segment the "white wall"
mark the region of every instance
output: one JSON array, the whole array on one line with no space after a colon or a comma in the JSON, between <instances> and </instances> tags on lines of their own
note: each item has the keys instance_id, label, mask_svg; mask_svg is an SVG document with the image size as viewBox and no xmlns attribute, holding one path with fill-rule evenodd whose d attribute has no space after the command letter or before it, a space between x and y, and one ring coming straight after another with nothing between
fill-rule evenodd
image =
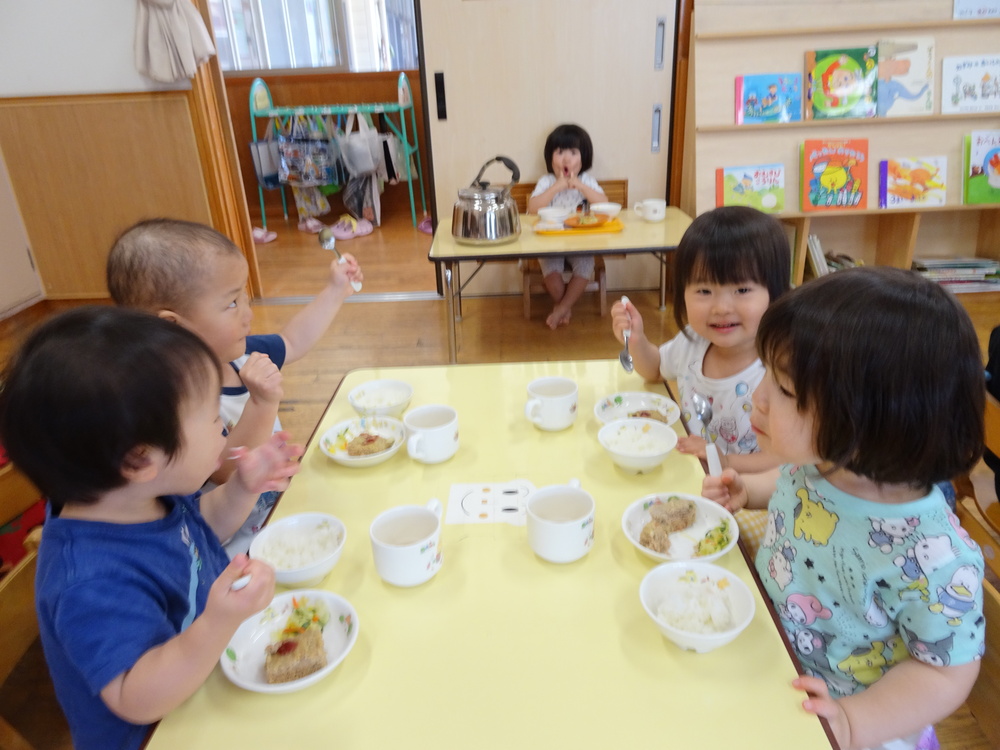
<instances>
[{"instance_id":1,"label":"white wall","mask_svg":"<svg viewBox=\"0 0 1000 750\"><path fill-rule=\"evenodd\" d=\"M0 97L37 96L163 90L185 88L190 84L170 85L158 84L140 75L135 67L133 48L138 0L4 0L0 5Z\"/></svg>"}]
</instances>

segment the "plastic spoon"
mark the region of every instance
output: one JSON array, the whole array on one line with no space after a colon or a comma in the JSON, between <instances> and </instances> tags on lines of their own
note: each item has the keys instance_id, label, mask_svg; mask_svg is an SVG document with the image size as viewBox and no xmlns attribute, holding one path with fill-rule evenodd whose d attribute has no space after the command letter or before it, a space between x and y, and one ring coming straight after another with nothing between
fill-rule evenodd
<instances>
[{"instance_id":1,"label":"plastic spoon","mask_svg":"<svg viewBox=\"0 0 1000 750\"><path fill-rule=\"evenodd\" d=\"M346 260L336 248L335 243L336 239L333 234L330 228L326 227L318 234L319 243L323 249L333 251L336 255L338 259L338 264L345 264ZM350 283L355 292L360 292L362 288L362 282L352 280Z\"/></svg>"},{"instance_id":2,"label":"plastic spoon","mask_svg":"<svg viewBox=\"0 0 1000 750\"><path fill-rule=\"evenodd\" d=\"M250 582L253 576L249 574L241 577L232 583L230 587L232 591L238 591L246 587Z\"/></svg>"},{"instance_id":3,"label":"plastic spoon","mask_svg":"<svg viewBox=\"0 0 1000 750\"><path fill-rule=\"evenodd\" d=\"M627 373L633 372L633 363L632 358L629 352L628 345L629 339L631 332L630 328L623 330L623 335L624 347L619 356L620 362ZM621 299L623 305L628 303L629 299L624 295Z\"/></svg>"},{"instance_id":4,"label":"plastic spoon","mask_svg":"<svg viewBox=\"0 0 1000 750\"><path fill-rule=\"evenodd\" d=\"M715 477L720 476L722 472L722 468L717 446L713 443L708 443L706 446L706 456L709 476Z\"/></svg>"}]
</instances>

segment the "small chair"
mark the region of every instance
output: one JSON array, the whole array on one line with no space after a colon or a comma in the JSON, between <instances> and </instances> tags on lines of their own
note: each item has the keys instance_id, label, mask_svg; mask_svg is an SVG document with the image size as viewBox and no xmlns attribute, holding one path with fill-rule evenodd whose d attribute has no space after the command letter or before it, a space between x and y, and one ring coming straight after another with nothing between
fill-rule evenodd
<instances>
[{"instance_id":1,"label":"small chair","mask_svg":"<svg viewBox=\"0 0 1000 750\"><path fill-rule=\"evenodd\" d=\"M0 683L5 682L23 656L38 636L39 631L35 609L34 585L37 557L37 547L26 543L27 554L0 581ZM0 525L4 525L18 516L39 500L40 492L12 463L0 467ZM16 750L31 750L31 745L0 715L0 747Z\"/></svg>"},{"instance_id":2,"label":"small chair","mask_svg":"<svg viewBox=\"0 0 1000 750\"><path fill-rule=\"evenodd\" d=\"M956 479L954 483L959 494L967 495L975 505L986 524L995 534L1000 535L1000 503L986 503L977 496L974 486L968 474ZM984 447L996 455L1000 455L1000 402L987 392L986 398Z\"/></svg>"},{"instance_id":3,"label":"small chair","mask_svg":"<svg viewBox=\"0 0 1000 750\"><path fill-rule=\"evenodd\" d=\"M539 262L535 259L527 259L518 263L522 273L522 285L524 317L530 320L531 294L546 292ZM606 316L608 308L605 256L595 256L594 279L587 284L585 291L597 291L601 316ZM609 202L621 203L623 210L628 207L628 180L603 180L600 184ZM520 213L526 213L528 200L537 183L516 183L510 191L517 204Z\"/></svg>"}]
</instances>

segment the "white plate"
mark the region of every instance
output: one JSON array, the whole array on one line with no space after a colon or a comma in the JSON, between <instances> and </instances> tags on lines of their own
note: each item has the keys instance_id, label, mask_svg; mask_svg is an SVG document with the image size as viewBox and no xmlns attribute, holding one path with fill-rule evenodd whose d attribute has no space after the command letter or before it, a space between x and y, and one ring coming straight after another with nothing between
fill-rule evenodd
<instances>
[{"instance_id":1,"label":"white plate","mask_svg":"<svg viewBox=\"0 0 1000 750\"><path fill-rule=\"evenodd\" d=\"M646 496L632 503L624 512L622 518L622 528L629 541L640 551L652 559L663 562L682 560L712 561L723 556L735 546L739 537L738 525L733 515L718 503L703 497L680 493L665 492ZM668 554L659 553L642 545L639 541L642 529L650 520L649 506L664 502L671 497L675 497L691 500L696 503L696 517L694 523L689 528L670 534L671 547ZM710 530L718 526L724 520L728 520L730 541L724 548L711 554L695 556L696 545L703 539Z\"/></svg>"},{"instance_id":2,"label":"white plate","mask_svg":"<svg viewBox=\"0 0 1000 750\"><path fill-rule=\"evenodd\" d=\"M255 692L277 694L297 691L316 683L332 672L348 654L356 641L359 627L357 613L347 600L331 592L319 590L297 590L278 595L266 609L243 622L237 630L219 660L224 675L237 686ZM322 633L328 661L325 667L300 679L288 682L271 684L265 680L265 648L272 643L271 635L283 629L293 609L292 599L303 599L322 600L330 611L330 619Z\"/></svg>"},{"instance_id":3,"label":"white plate","mask_svg":"<svg viewBox=\"0 0 1000 750\"><path fill-rule=\"evenodd\" d=\"M594 405L594 413L598 420L604 423L608 423L621 419L627 419L631 413L644 410L657 411L666 418L668 424L674 424L680 417L680 409L676 403L665 396L647 392L621 392L608 395Z\"/></svg>"},{"instance_id":4,"label":"white plate","mask_svg":"<svg viewBox=\"0 0 1000 750\"><path fill-rule=\"evenodd\" d=\"M320 440L320 448L328 457L345 466L358 468L382 463L396 454L405 442L406 428L400 420L390 417L372 416L346 420L337 424L328 430ZM395 440L387 450L374 454L362 456L349 456L344 443L366 432Z\"/></svg>"}]
</instances>

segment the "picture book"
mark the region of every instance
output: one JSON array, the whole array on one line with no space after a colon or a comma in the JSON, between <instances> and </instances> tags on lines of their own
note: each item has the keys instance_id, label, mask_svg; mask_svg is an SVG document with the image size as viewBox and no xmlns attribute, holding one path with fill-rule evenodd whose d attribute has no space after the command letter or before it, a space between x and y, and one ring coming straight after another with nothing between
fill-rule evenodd
<instances>
[{"instance_id":1,"label":"picture book","mask_svg":"<svg viewBox=\"0 0 1000 750\"><path fill-rule=\"evenodd\" d=\"M777 213L785 208L784 165L780 163L769 164L718 168L716 172L716 206L729 206L734 205L749 206L767 213Z\"/></svg>"},{"instance_id":2,"label":"picture book","mask_svg":"<svg viewBox=\"0 0 1000 750\"><path fill-rule=\"evenodd\" d=\"M1000 0L954 0L953 11L953 19L976 19L995 18L1000 17Z\"/></svg>"},{"instance_id":3,"label":"picture book","mask_svg":"<svg viewBox=\"0 0 1000 750\"><path fill-rule=\"evenodd\" d=\"M879 208L905 208L946 205L947 156L932 156L930 157L910 157L890 158L879 162Z\"/></svg>"},{"instance_id":4,"label":"picture book","mask_svg":"<svg viewBox=\"0 0 1000 750\"><path fill-rule=\"evenodd\" d=\"M943 57L942 62L941 79L942 83L941 114L966 113L1000 111L1000 54Z\"/></svg>"},{"instance_id":5,"label":"picture book","mask_svg":"<svg viewBox=\"0 0 1000 750\"><path fill-rule=\"evenodd\" d=\"M801 210L805 212L812 211L825 211L867 208L868 187L868 138L846 138L842 139L807 139L801 147Z\"/></svg>"},{"instance_id":6,"label":"picture book","mask_svg":"<svg viewBox=\"0 0 1000 750\"><path fill-rule=\"evenodd\" d=\"M968 204L985 204L1000 203L1000 130L979 130L965 136L963 179L963 203Z\"/></svg>"},{"instance_id":7,"label":"picture book","mask_svg":"<svg viewBox=\"0 0 1000 750\"><path fill-rule=\"evenodd\" d=\"M802 73L776 73L774 74L758 74L739 76L735 77L735 114L736 124L744 124L770 122L793 122L802 120Z\"/></svg>"},{"instance_id":8,"label":"picture book","mask_svg":"<svg viewBox=\"0 0 1000 750\"><path fill-rule=\"evenodd\" d=\"M918 37L880 40L878 46L877 117L883 117L928 115L932 113L934 101L934 81L935 58L933 37L922 36Z\"/></svg>"},{"instance_id":9,"label":"picture book","mask_svg":"<svg viewBox=\"0 0 1000 750\"><path fill-rule=\"evenodd\" d=\"M806 99L804 111L806 119L875 118L877 111L878 68L878 47L872 46L835 49L820 49L807 51L805 63L805 93Z\"/></svg>"}]
</instances>

